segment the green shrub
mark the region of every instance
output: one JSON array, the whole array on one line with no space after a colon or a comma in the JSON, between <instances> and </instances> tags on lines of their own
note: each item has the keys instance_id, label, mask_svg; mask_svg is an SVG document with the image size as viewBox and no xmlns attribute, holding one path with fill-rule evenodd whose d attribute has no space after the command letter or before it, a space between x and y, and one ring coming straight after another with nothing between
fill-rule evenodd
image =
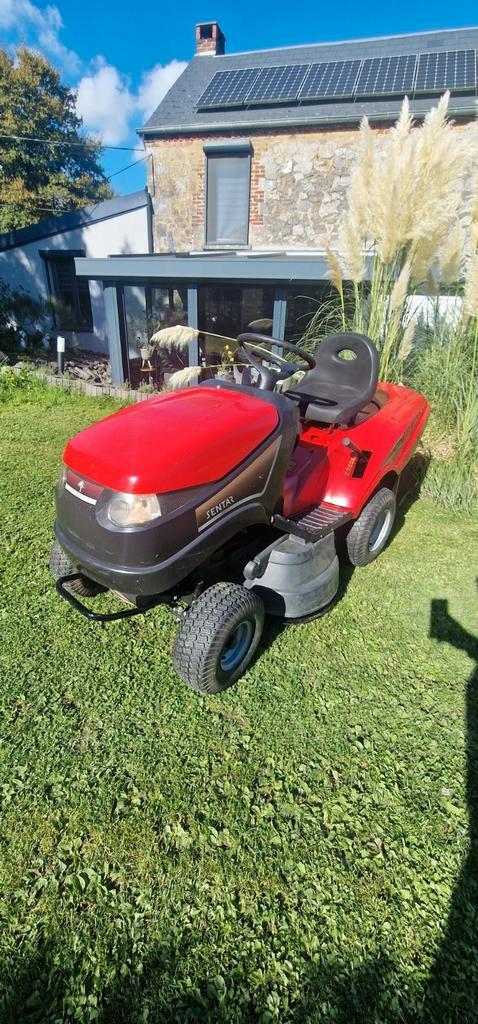
<instances>
[{"instance_id":1,"label":"green shrub","mask_svg":"<svg viewBox=\"0 0 478 1024\"><path fill-rule=\"evenodd\" d=\"M30 354L43 347L43 341L49 329L50 322L47 309L42 304L27 293L21 288L14 290L4 281L0 278L0 350L11 356L23 351Z\"/></svg>"}]
</instances>

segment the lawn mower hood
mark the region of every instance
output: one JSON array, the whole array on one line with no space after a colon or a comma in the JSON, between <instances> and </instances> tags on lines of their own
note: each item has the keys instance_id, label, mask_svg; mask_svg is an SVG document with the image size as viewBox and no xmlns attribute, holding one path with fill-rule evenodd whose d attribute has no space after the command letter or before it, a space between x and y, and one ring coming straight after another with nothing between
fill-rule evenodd
<instances>
[{"instance_id":1,"label":"lawn mower hood","mask_svg":"<svg viewBox=\"0 0 478 1024\"><path fill-rule=\"evenodd\" d=\"M212 382L182 391L157 396L120 411L74 436L65 449L63 470L57 488L56 536L76 567L97 582L130 595L156 595L170 588L245 526L269 522L280 496L282 483L298 433L298 408L279 394L231 384Z\"/></svg>"}]
</instances>

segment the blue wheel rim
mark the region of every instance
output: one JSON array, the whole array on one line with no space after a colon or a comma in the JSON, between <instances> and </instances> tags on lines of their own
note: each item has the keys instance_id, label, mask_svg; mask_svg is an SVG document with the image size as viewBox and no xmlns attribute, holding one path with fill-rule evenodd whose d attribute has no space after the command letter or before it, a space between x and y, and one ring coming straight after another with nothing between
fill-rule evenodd
<instances>
[{"instance_id":1,"label":"blue wheel rim","mask_svg":"<svg viewBox=\"0 0 478 1024\"><path fill-rule=\"evenodd\" d=\"M235 670L239 665L245 656L251 644L254 632L253 623L249 620L245 620L238 625L231 633L223 647L220 656L220 667L222 671L229 673Z\"/></svg>"}]
</instances>

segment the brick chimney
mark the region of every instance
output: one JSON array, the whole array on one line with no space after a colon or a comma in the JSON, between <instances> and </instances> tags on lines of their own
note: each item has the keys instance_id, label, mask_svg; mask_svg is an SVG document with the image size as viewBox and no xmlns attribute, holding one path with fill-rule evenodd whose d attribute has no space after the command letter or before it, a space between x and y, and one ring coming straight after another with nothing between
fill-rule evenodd
<instances>
[{"instance_id":1,"label":"brick chimney","mask_svg":"<svg viewBox=\"0 0 478 1024\"><path fill-rule=\"evenodd\" d=\"M216 22L207 22L205 23L200 23L196 25L196 54L203 55L223 55L225 51L225 47L226 39L218 23Z\"/></svg>"}]
</instances>

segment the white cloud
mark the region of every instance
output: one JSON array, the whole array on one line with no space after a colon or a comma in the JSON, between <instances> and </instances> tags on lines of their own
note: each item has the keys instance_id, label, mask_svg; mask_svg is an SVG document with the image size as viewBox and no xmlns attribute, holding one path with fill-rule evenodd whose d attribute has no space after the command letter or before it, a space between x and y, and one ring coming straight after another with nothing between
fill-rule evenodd
<instances>
[{"instance_id":1,"label":"white cloud","mask_svg":"<svg viewBox=\"0 0 478 1024\"><path fill-rule=\"evenodd\" d=\"M179 76L187 66L185 62L173 59L169 64L164 65L158 64L149 71L143 74L137 97L137 107L144 120L148 119Z\"/></svg>"},{"instance_id":2,"label":"white cloud","mask_svg":"<svg viewBox=\"0 0 478 1024\"><path fill-rule=\"evenodd\" d=\"M27 21L29 13L28 9L32 9L32 5L26 0L18 0L18 3L13 0L0 0L0 27L4 29L10 29L17 26L19 27L23 24L26 15Z\"/></svg>"},{"instance_id":3,"label":"white cloud","mask_svg":"<svg viewBox=\"0 0 478 1024\"><path fill-rule=\"evenodd\" d=\"M149 117L186 66L185 62L174 60L165 65L158 64L143 74L138 88L133 90L129 79L101 56L96 56L86 65L77 54L64 46L60 38L63 23L60 11L56 5L50 4L42 8L27 0L0 0L0 28L33 48L45 53L72 79L77 81L77 111L83 120L86 130L98 136L105 145L116 145L127 140L136 124L132 124L132 119L144 121Z\"/></svg>"},{"instance_id":4,"label":"white cloud","mask_svg":"<svg viewBox=\"0 0 478 1024\"><path fill-rule=\"evenodd\" d=\"M94 73L84 76L78 84L77 103L77 110L82 119L87 130L100 137L102 142L107 145L115 145L126 139L129 133L129 123L136 106L135 100L131 93L127 83L114 66L102 63Z\"/></svg>"},{"instance_id":5,"label":"white cloud","mask_svg":"<svg viewBox=\"0 0 478 1024\"><path fill-rule=\"evenodd\" d=\"M146 120L166 94L171 86L187 65L183 62L175 60L164 66L159 64L149 71L143 74L138 91L131 90L129 82L115 67L104 62L102 58L97 58L97 70L84 76L78 84L77 110L82 119L87 130L99 136L106 145L114 145L126 140L131 129L130 124L133 115Z\"/></svg>"},{"instance_id":6,"label":"white cloud","mask_svg":"<svg viewBox=\"0 0 478 1024\"><path fill-rule=\"evenodd\" d=\"M0 28L10 31L15 29L20 35L22 40L30 44L30 38L34 47L56 58L67 71L72 74L79 74L81 67L81 61L77 54L63 45L58 37L63 25L59 9L54 5L48 5L44 8L39 8L28 0L0 0Z\"/></svg>"}]
</instances>

